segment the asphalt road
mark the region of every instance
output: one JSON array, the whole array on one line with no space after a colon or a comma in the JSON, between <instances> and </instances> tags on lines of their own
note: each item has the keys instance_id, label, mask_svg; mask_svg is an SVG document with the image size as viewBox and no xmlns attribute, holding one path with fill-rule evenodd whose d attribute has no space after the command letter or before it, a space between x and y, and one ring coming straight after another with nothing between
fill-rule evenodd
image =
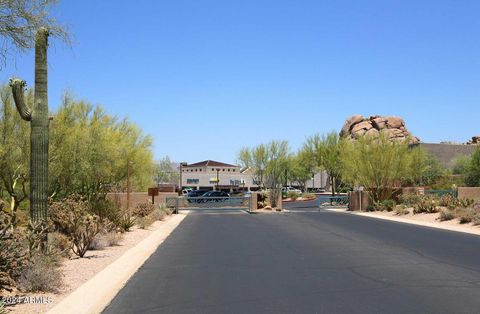
<instances>
[{"instance_id":1,"label":"asphalt road","mask_svg":"<svg viewBox=\"0 0 480 314\"><path fill-rule=\"evenodd\" d=\"M131 279L104 313L480 313L480 237L470 235L339 213L325 212L310 207L311 212L301 210L284 214L249 215L245 214L194 214L187 216L185 220ZM296 204L289 204L293 211Z\"/></svg>"}]
</instances>

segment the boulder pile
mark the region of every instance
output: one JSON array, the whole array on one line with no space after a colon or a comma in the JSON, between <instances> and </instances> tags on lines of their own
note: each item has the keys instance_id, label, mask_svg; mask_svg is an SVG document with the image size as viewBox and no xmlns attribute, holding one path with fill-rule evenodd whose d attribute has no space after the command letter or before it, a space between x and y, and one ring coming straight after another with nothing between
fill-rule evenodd
<instances>
[{"instance_id":1,"label":"boulder pile","mask_svg":"<svg viewBox=\"0 0 480 314\"><path fill-rule=\"evenodd\" d=\"M470 140L465 144L470 145L479 145L480 143L480 135L476 135L478 136L473 136L471 140Z\"/></svg>"},{"instance_id":2,"label":"boulder pile","mask_svg":"<svg viewBox=\"0 0 480 314\"><path fill-rule=\"evenodd\" d=\"M393 116L381 116L377 115L366 118L360 115L355 115L347 119L340 133L340 137L346 138L355 139L365 135L372 136L378 136L382 132L386 132L391 140L400 141L406 140L408 138L410 139L409 144L416 144L420 143L420 139L414 136L406 129L404 120L402 118Z\"/></svg>"}]
</instances>

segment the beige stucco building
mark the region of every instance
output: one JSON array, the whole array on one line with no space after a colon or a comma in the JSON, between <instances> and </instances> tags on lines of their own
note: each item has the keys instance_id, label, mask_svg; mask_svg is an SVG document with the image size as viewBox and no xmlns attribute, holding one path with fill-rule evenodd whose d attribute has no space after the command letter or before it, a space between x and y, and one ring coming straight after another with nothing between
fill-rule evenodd
<instances>
[{"instance_id":1,"label":"beige stucco building","mask_svg":"<svg viewBox=\"0 0 480 314\"><path fill-rule=\"evenodd\" d=\"M182 187L191 187L197 189L216 189L233 191L238 190L247 190L259 188L254 182L252 174L247 171L241 171L240 166L209 160L181 166L182 182Z\"/></svg>"}]
</instances>

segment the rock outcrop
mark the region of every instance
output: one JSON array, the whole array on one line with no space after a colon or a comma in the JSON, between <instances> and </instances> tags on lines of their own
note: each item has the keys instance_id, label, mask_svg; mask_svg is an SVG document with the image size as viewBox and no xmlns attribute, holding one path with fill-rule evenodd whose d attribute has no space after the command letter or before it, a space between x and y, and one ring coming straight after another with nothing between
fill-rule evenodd
<instances>
[{"instance_id":1,"label":"rock outcrop","mask_svg":"<svg viewBox=\"0 0 480 314\"><path fill-rule=\"evenodd\" d=\"M402 118L393 116L373 116L366 118L360 115L355 115L347 119L340 133L340 137L354 139L365 135L370 136L378 136L382 132L386 132L391 140L400 141L410 139L410 144L416 144L420 143L420 139L414 136L406 129L404 120ZM478 142L480 145L480 137L478 137Z\"/></svg>"},{"instance_id":2,"label":"rock outcrop","mask_svg":"<svg viewBox=\"0 0 480 314\"><path fill-rule=\"evenodd\" d=\"M473 136L471 140L470 140L465 144L470 145L480 145L480 135L476 135L478 136Z\"/></svg>"}]
</instances>

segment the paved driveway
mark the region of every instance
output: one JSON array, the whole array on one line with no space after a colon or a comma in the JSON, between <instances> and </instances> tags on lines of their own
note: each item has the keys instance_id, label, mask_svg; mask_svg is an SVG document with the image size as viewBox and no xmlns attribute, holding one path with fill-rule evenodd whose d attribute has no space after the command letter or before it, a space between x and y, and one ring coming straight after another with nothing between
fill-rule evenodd
<instances>
[{"instance_id":1,"label":"paved driveway","mask_svg":"<svg viewBox=\"0 0 480 314\"><path fill-rule=\"evenodd\" d=\"M478 313L480 308L480 237L339 213L316 212L313 208L311 212L257 215L239 214L193 214L188 216L115 298L104 313Z\"/></svg>"}]
</instances>

